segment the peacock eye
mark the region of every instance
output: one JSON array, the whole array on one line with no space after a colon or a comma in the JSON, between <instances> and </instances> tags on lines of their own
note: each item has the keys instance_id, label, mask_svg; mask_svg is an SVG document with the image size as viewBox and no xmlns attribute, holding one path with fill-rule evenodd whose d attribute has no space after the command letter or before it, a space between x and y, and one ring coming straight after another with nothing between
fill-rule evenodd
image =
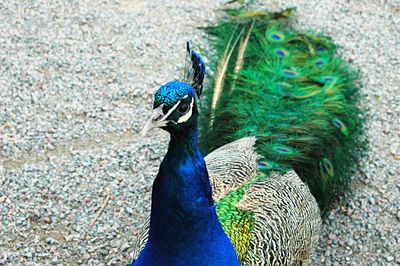
<instances>
[{"instance_id":1,"label":"peacock eye","mask_svg":"<svg viewBox=\"0 0 400 266\"><path fill-rule=\"evenodd\" d=\"M185 103L184 103L180 104L180 105L177 110L178 113L182 115L186 114L189 110L190 108L189 104Z\"/></svg>"}]
</instances>

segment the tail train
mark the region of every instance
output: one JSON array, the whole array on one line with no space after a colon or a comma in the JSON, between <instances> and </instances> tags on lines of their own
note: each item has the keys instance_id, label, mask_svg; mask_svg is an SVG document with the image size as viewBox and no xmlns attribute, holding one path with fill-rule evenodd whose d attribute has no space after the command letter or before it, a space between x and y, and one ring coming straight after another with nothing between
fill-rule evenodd
<instances>
[{"instance_id":1,"label":"tail train","mask_svg":"<svg viewBox=\"0 0 400 266\"><path fill-rule=\"evenodd\" d=\"M246 11L242 9L228 10L230 16L214 26L206 28L210 36L212 46L210 52L215 64L210 66L214 71L213 87L205 89L205 96L202 102L200 145L205 154L225 144L247 136L257 136L257 151L265 158L258 163L264 168L281 170L293 168L308 185L322 211L326 211L338 194L348 186L351 174L351 167L357 163L356 151L362 146L359 136L362 126L361 111L356 105L358 89L357 84L358 75L336 52L337 47L329 37L305 31L297 31L291 27L294 9L287 9L277 13L262 11Z\"/></svg>"}]
</instances>

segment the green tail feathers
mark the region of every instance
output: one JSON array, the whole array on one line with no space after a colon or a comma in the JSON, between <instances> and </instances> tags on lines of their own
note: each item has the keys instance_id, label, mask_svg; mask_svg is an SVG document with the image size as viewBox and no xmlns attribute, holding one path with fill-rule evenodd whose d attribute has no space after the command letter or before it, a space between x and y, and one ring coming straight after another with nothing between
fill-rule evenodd
<instances>
[{"instance_id":1,"label":"green tail feathers","mask_svg":"<svg viewBox=\"0 0 400 266\"><path fill-rule=\"evenodd\" d=\"M362 124L359 109L355 106L358 90L356 84L357 74L348 67L347 63L336 55L336 46L328 37L312 33L294 30L291 26L292 8L278 13L258 11L228 10L229 16L217 25L206 29L209 34L212 54L210 56L216 64L210 66L213 71L213 88L207 87L202 103L200 146L206 154L224 144L246 136L257 136L257 151L264 157L259 166L277 169L290 167L294 169L308 185L319 204L322 210L326 210L338 193L348 185L352 165L356 164L355 152L361 145L359 140Z\"/></svg>"}]
</instances>

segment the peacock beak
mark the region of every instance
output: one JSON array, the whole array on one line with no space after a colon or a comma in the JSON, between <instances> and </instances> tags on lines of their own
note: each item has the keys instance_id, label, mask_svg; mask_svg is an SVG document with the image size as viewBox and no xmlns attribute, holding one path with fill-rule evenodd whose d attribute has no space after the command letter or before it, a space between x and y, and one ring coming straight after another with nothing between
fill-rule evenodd
<instances>
[{"instance_id":1,"label":"peacock beak","mask_svg":"<svg viewBox=\"0 0 400 266\"><path fill-rule=\"evenodd\" d=\"M146 122L141 132L141 133L142 136L146 136L149 131L155 128L157 128L165 126L167 123L167 121L165 121L165 116L162 109L163 108L163 104L160 105L160 106L154 109L153 109L152 113L150 117Z\"/></svg>"}]
</instances>

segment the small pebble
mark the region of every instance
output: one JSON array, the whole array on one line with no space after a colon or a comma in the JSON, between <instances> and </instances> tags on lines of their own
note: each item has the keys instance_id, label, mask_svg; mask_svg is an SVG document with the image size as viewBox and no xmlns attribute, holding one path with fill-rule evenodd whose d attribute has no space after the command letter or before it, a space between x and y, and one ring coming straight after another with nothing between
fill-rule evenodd
<instances>
[{"instance_id":1,"label":"small pebble","mask_svg":"<svg viewBox=\"0 0 400 266\"><path fill-rule=\"evenodd\" d=\"M59 262L58 258L57 257L53 257L51 261L52 266L53 265L57 265Z\"/></svg>"},{"instance_id":2,"label":"small pebble","mask_svg":"<svg viewBox=\"0 0 400 266\"><path fill-rule=\"evenodd\" d=\"M388 262L392 262L394 259L394 257L389 255L389 256L386 257L386 259Z\"/></svg>"}]
</instances>

